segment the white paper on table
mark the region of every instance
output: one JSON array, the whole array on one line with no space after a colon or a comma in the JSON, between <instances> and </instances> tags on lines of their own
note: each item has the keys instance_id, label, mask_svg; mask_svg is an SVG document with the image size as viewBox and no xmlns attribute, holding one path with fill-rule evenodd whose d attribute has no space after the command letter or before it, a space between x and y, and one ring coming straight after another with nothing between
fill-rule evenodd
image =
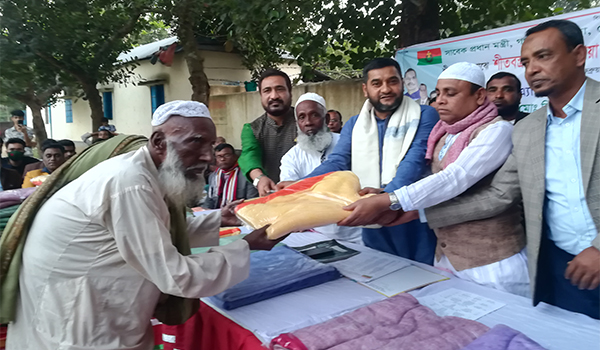
<instances>
[{"instance_id":1,"label":"white paper on table","mask_svg":"<svg viewBox=\"0 0 600 350\"><path fill-rule=\"evenodd\" d=\"M410 263L409 263L391 255L379 253L375 253L368 251L363 251L361 253L347 259L328 264L337 268L342 275L360 283L365 283L374 280L398 270L410 266Z\"/></svg>"},{"instance_id":2,"label":"white paper on table","mask_svg":"<svg viewBox=\"0 0 600 350\"><path fill-rule=\"evenodd\" d=\"M194 211L193 214L196 217L204 216L216 211L220 211L220 209L206 209L208 210L204 210Z\"/></svg>"},{"instance_id":3,"label":"white paper on table","mask_svg":"<svg viewBox=\"0 0 600 350\"><path fill-rule=\"evenodd\" d=\"M439 316L454 316L472 320L476 320L505 306L506 304L472 293L452 288L436 294L417 298L421 304L430 308Z\"/></svg>"},{"instance_id":4,"label":"white paper on table","mask_svg":"<svg viewBox=\"0 0 600 350\"><path fill-rule=\"evenodd\" d=\"M434 283L449 279L446 277L426 270L416 266L409 266L379 278L366 283L360 283L384 295L389 297Z\"/></svg>"}]
</instances>

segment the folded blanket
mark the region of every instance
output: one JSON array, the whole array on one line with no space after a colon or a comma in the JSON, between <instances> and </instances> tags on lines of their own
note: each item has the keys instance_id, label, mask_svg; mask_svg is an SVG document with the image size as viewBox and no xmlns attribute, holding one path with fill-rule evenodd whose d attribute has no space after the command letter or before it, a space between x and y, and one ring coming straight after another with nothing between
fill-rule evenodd
<instances>
[{"instance_id":1,"label":"folded blanket","mask_svg":"<svg viewBox=\"0 0 600 350\"><path fill-rule=\"evenodd\" d=\"M456 317L439 317L430 309L422 305L412 296L408 294L401 294L378 302L325 322L298 330L290 334L284 334L272 340L270 349L327 350L459 350L490 329L486 326L477 322Z\"/></svg>"},{"instance_id":2,"label":"folded blanket","mask_svg":"<svg viewBox=\"0 0 600 350\"><path fill-rule=\"evenodd\" d=\"M3 232L11 216L16 212L20 205L20 203L16 203L18 204L0 209L0 237Z\"/></svg>"},{"instance_id":3,"label":"folded blanket","mask_svg":"<svg viewBox=\"0 0 600 350\"><path fill-rule=\"evenodd\" d=\"M256 229L267 225L271 225L266 231L269 239L276 239L292 232L300 232L305 230L336 223L349 216L352 212L341 209L344 207L360 199L360 183L358 177L350 171L338 171L298 181L284 189L265 197L249 200L237 206L235 210L238 217L244 222Z\"/></svg>"},{"instance_id":4,"label":"folded blanket","mask_svg":"<svg viewBox=\"0 0 600 350\"><path fill-rule=\"evenodd\" d=\"M544 350L546 349L520 332L504 325L497 325L489 331L462 349L463 350Z\"/></svg>"},{"instance_id":5,"label":"folded blanket","mask_svg":"<svg viewBox=\"0 0 600 350\"><path fill-rule=\"evenodd\" d=\"M341 277L340 273L333 267L320 263L305 256L286 246L279 246L269 251L263 251L252 253L250 257L250 270L249 277L242 282L215 296L211 297L210 301L221 308L229 310L284 294L327 282Z\"/></svg>"},{"instance_id":6,"label":"folded blanket","mask_svg":"<svg viewBox=\"0 0 600 350\"><path fill-rule=\"evenodd\" d=\"M6 208L6 207L21 203L34 192L36 188L28 188L0 191L0 209Z\"/></svg>"}]
</instances>

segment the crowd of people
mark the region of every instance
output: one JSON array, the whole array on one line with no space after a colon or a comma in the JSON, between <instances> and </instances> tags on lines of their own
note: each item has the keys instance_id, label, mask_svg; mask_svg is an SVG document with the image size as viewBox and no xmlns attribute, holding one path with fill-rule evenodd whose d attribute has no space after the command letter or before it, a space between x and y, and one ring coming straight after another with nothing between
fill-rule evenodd
<instances>
[{"instance_id":1,"label":"crowd of people","mask_svg":"<svg viewBox=\"0 0 600 350\"><path fill-rule=\"evenodd\" d=\"M440 73L434 94L427 96L427 87L418 84L414 70L406 70L403 81L400 65L392 58L377 58L364 65L362 87L365 99L362 109L346 121L317 93L302 94L292 108L292 82L284 72L270 68L261 74L258 87L264 114L242 127L240 152L218 135L206 105L190 101L171 101L154 111L150 139L117 134L106 125L98 131L111 136L65 165L61 164L74 155L74 144L67 140L44 142L42 162L25 155L27 147L36 147L31 136L17 121L5 145L9 157L2 159L3 186L5 167L19 174L19 187L32 187L37 177L48 174L47 195L25 203L15 223L3 232L2 272L12 283L3 282L0 297L14 307L0 311L0 322L10 322L7 349L41 349L72 345L79 348L152 349L150 318L153 314L165 322L180 323L198 309L191 306L198 298L218 293L248 277L250 249L271 249L278 241L268 240L263 227L229 245L211 248L207 254L189 255L190 247L218 244L218 227L241 224L231 210L243 200L278 192L296 181L336 171L351 170L359 179L366 197L344 208L352 213L340 223L313 229L333 239L355 243L437 267L469 281L543 302L600 319L600 118L600 83L585 76L586 49L580 28L571 21L552 20L528 29L520 53L528 86L540 97L548 97L548 104L530 115L520 112L521 82L514 74L499 72L487 80L478 65L460 61ZM184 208L201 205L208 209L222 209L200 217L186 219ZM52 173L62 165L67 170L52 178Z\"/></svg>"}]
</instances>

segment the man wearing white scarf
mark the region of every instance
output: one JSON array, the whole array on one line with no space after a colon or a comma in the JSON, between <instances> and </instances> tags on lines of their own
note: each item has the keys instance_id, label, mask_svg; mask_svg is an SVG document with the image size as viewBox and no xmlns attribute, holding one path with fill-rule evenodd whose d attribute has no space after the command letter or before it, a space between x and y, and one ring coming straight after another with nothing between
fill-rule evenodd
<instances>
[{"instance_id":1,"label":"man wearing white scarf","mask_svg":"<svg viewBox=\"0 0 600 350\"><path fill-rule=\"evenodd\" d=\"M429 134L439 118L437 112L429 106L420 106L409 98L403 98L403 86L399 64L391 58L378 58L368 63L363 70L363 92L367 99L359 115L350 118L342 130L339 141L331 155L307 177L312 177L334 171L351 170L358 175L363 187L378 188L386 192L392 192L396 189L421 179L427 169L425 161L425 153ZM363 240L367 246L417 261L432 264L436 242L434 233L425 225L416 220L403 225L363 230Z\"/></svg>"}]
</instances>

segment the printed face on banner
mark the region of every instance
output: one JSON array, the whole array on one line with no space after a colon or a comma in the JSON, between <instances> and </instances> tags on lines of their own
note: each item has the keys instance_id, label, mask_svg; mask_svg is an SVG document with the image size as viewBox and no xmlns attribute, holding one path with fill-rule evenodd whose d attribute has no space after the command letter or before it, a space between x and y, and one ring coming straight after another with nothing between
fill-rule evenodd
<instances>
[{"instance_id":1,"label":"printed face on banner","mask_svg":"<svg viewBox=\"0 0 600 350\"><path fill-rule=\"evenodd\" d=\"M417 79L416 72L413 70L408 70L405 75L404 82L406 89L407 95L411 95L415 93L418 89L419 85L419 83Z\"/></svg>"}]
</instances>

